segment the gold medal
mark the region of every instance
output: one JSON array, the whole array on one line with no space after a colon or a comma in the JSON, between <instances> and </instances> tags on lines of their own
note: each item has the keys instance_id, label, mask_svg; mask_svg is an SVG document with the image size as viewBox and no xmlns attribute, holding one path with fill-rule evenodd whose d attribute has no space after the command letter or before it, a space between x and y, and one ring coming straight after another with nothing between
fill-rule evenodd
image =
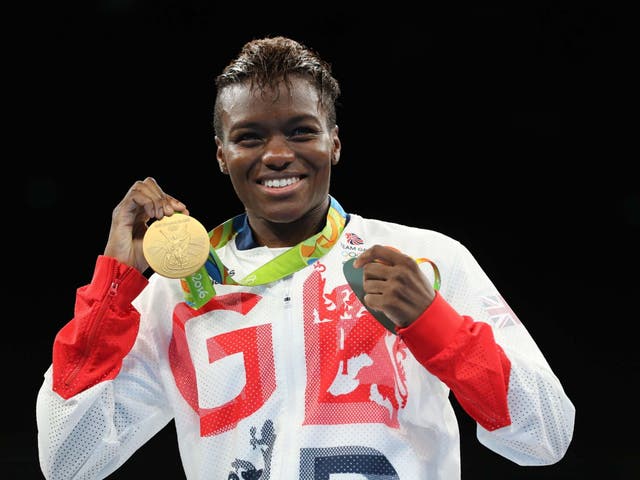
<instances>
[{"instance_id":1,"label":"gold medal","mask_svg":"<svg viewBox=\"0 0 640 480\"><path fill-rule=\"evenodd\" d=\"M192 217L187 215L177 213L163 218L152 223L147 230L143 239L143 255L153 270L164 277L173 278L184 278L194 273L204 265L208 257L210 245L208 233L202 224Z\"/></svg>"}]
</instances>

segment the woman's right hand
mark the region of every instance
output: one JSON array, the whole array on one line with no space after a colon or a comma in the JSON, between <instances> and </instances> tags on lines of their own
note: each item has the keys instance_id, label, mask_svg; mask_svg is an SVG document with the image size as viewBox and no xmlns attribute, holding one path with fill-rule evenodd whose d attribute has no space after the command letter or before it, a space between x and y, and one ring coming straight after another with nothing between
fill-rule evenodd
<instances>
[{"instance_id":1,"label":"woman's right hand","mask_svg":"<svg viewBox=\"0 0 640 480\"><path fill-rule=\"evenodd\" d=\"M178 212L188 215L189 213L185 205L162 190L154 178L148 177L144 180L135 182L121 201L113 210L110 230L108 240L103 254L112 257L123 263L134 267L142 273L148 269L149 265L144 256L142 246L143 237L148 228L148 222L153 219L160 219Z\"/></svg>"}]
</instances>

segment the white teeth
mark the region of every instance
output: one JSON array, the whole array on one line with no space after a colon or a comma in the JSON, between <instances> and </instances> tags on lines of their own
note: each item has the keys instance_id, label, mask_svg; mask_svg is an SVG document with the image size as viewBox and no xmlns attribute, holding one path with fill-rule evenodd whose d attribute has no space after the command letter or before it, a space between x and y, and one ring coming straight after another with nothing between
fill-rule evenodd
<instances>
[{"instance_id":1,"label":"white teeth","mask_svg":"<svg viewBox=\"0 0 640 480\"><path fill-rule=\"evenodd\" d=\"M262 184L267 187L274 188L279 188L284 187L290 185L299 181L301 179L298 177L290 177L292 178L276 179L263 181Z\"/></svg>"}]
</instances>

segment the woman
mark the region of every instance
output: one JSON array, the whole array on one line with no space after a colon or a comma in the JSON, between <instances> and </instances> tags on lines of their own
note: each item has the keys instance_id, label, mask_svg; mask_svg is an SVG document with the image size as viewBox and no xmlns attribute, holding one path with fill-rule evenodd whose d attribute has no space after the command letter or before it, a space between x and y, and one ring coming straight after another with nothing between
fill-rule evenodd
<instances>
[{"instance_id":1,"label":"woman","mask_svg":"<svg viewBox=\"0 0 640 480\"><path fill-rule=\"evenodd\" d=\"M477 438L486 447L520 465L549 465L562 459L572 439L575 409L533 339L464 245L438 232L349 214L330 192L331 169L341 159L335 102L341 92L328 64L304 45L282 36L249 41L218 78L214 122L219 169L229 177L245 211L207 232L205 262L177 279L161 266L147 279L143 274L157 257L167 260L163 247L145 250L145 243L157 223L156 241L185 239L178 259L190 260L189 248L198 249L187 206L162 190L152 177L134 183L113 212L109 239L89 284L78 290L74 317L55 337L52 366L46 373L37 404L40 462L46 478L105 478L170 421L174 419L186 478L320 479L343 473L378 479L461 478L458 425L449 398L450 391L478 425ZM212 207L221 200L211 194Z\"/></svg>"}]
</instances>

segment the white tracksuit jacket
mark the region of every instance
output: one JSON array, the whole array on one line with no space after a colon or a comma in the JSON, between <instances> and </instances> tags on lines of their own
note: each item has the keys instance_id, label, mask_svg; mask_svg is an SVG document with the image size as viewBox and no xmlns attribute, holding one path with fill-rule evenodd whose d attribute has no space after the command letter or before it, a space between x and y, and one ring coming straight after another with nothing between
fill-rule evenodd
<instances>
[{"instance_id":1,"label":"white tracksuit jacket","mask_svg":"<svg viewBox=\"0 0 640 480\"><path fill-rule=\"evenodd\" d=\"M98 479L110 474L173 418L175 422L186 479L225 479L459 479L461 474L458 425L449 398L451 391L478 424L477 437L482 445L520 465L547 465L562 459L572 439L575 409L533 339L467 249L457 241L433 231L365 218L352 214L337 244L316 262L284 278L262 286L216 285L216 297L197 311L185 304L180 282L153 274L148 280L136 270L100 255L92 282L78 290L74 317L55 338L53 364L46 372L37 400L38 447L41 467L46 479ZM415 258L426 257L437 264L443 281L435 301L415 323L395 335L383 328L359 302L345 280L342 263L375 244L390 245ZM278 253L261 246L239 251L232 240L217 253L239 279ZM426 262L419 265L433 281L433 268Z\"/></svg>"}]
</instances>

